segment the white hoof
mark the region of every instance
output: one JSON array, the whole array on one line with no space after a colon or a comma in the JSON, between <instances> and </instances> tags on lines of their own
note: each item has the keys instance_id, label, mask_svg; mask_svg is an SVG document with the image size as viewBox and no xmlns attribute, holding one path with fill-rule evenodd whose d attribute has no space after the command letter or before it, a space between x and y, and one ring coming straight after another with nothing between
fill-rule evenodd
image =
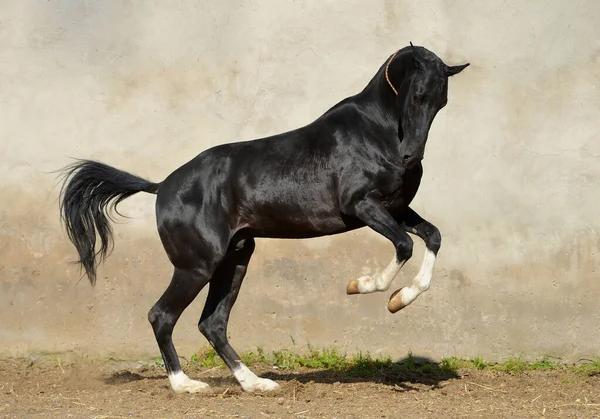
<instances>
[{"instance_id":1,"label":"white hoof","mask_svg":"<svg viewBox=\"0 0 600 419\"><path fill-rule=\"evenodd\" d=\"M250 385L242 386L243 390L247 392L254 392L259 391L263 392L275 390L279 388L279 384L272 380L263 378L257 377L256 381Z\"/></svg>"},{"instance_id":2,"label":"white hoof","mask_svg":"<svg viewBox=\"0 0 600 419\"><path fill-rule=\"evenodd\" d=\"M209 385L203 382L191 379L181 371L168 377L172 388L175 393L197 393L207 389Z\"/></svg>"},{"instance_id":3,"label":"white hoof","mask_svg":"<svg viewBox=\"0 0 600 419\"><path fill-rule=\"evenodd\" d=\"M242 363L240 362L236 368L234 368L232 372L245 392L266 391L271 391L276 389L280 386L277 383L269 379L261 378L257 376Z\"/></svg>"}]
</instances>

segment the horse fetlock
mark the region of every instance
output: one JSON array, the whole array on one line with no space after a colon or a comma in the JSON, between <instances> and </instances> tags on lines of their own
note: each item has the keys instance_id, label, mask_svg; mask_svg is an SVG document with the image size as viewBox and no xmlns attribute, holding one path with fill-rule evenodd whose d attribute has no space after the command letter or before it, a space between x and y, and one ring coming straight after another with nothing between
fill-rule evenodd
<instances>
[{"instance_id":1,"label":"horse fetlock","mask_svg":"<svg viewBox=\"0 0 600 419\"><path fill-rule=\"evenodd\" d=\"M382 281L378 281L378 277L374 278L370 276L364 276L357 279L350 281L347 287L346 291L348 295L365 294L380 291L386 290L382 288L386 285L379 284Z\"/></svg>"}]
</instances>

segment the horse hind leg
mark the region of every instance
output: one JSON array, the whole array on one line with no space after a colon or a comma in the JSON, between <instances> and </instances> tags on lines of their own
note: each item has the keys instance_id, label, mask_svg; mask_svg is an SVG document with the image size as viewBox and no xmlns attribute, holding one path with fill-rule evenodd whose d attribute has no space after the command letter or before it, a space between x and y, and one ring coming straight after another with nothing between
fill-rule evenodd
<instances>
[{"instance_id":1,"label":"horse hind leg","mask_svg":"<svg viewBox=\"0 0 600 419\"><path fill-rule=\"evenodd\" d=\"M201 269L195 269L185 270L176 268L169 286L149 312L148 319L152 326L165 366L172 389L177 393L193 393L201 391L209 387L208 384L190 379L182 370L178 356L172 340L172 334L176 323L182 313L209 281L209 276Z\"/></svg>"},{"instance_id":2,"label":"horse hind leg","mask_svg":"<svg viewBox=\"0 0 600 419\"><path fill-rule=\"evenodd\" d=\"M227 326L231 310L236 300L251 257L255 247L254 239L250 238L240 241L236 247L232 247L228 252L221 265L212 278L206 303L199 322L199 329L232 372L244 391L248 392L273 390L278 388L278 384L271 380L258 377L245 365L241 361L239 356L228 342L227 333Z\"/></svg>"}]
</instances>

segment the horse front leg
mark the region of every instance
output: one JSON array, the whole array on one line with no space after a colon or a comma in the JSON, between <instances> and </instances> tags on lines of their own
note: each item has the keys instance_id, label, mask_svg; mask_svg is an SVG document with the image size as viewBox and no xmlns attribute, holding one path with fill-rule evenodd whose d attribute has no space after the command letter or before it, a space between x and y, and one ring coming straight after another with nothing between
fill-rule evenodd
<instances>
[{"instance_id":1,"label":"horse front leg","mask_svg":"<svg viewBox=\"0 0 600 419\"><path fill-rule=\"evenodd\" d=\"M441 245L441 234L437 227L422 218L413 209L409 208L403 215L402 222L407 231L417 235L425 242L426 249L423 261L420 270L409 287L404 287L399 289L392 294L388 303L388 309L391 313L395 313L410 304L421 294L429 289L438 252Z\"/></svg>"},{"instance_id":2,"label":"horse front leg","mask_svg":"<svg viewBox=\"0 0 600 419\"><path fill-rule=\"evenodd\" d=\"M363 221L366 225L390 240L393 244L395 248L395 255L393 259L381 273L371 276L366 276L350 281L347 287L347 294L365 294L375 292L386 291L390 286L393 280L407 260L412 256L413 242L409 235L406 233L404 224L396 221L377 199L367 197L351 206L347 212Z\"/></svg>"}]
</instances>

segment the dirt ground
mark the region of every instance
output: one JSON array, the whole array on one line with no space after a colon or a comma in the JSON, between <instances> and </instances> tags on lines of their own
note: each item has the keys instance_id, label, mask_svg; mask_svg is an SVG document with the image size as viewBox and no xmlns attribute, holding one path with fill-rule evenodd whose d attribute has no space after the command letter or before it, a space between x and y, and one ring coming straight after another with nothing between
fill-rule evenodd
<instances>
[{"instance_id":1,"label":"dirt ground","mask_svg":"<svg viewBox=\"0 0 600 419\"><path fill-rule=\"evenodd\" d=\"M282 387L275 392L266 394L244 394L226 369L218 368L204 370L197 368L188 371L190 376L209 383L212 387L206 393L177 395L170 390L164 370L155 366L133 362L77 362L68 364L27 359L0 360L0 418L173 418L439 418L490 418L551 418L555 417L600 418L600 377L565 371L533 371L515 375L473 370L454 372L435 371L404 376L378 376L358 378L329 371L303 370L291 372L264 367L256 370L264 376L276 380Z\"/></svg>"}]
</instances>

